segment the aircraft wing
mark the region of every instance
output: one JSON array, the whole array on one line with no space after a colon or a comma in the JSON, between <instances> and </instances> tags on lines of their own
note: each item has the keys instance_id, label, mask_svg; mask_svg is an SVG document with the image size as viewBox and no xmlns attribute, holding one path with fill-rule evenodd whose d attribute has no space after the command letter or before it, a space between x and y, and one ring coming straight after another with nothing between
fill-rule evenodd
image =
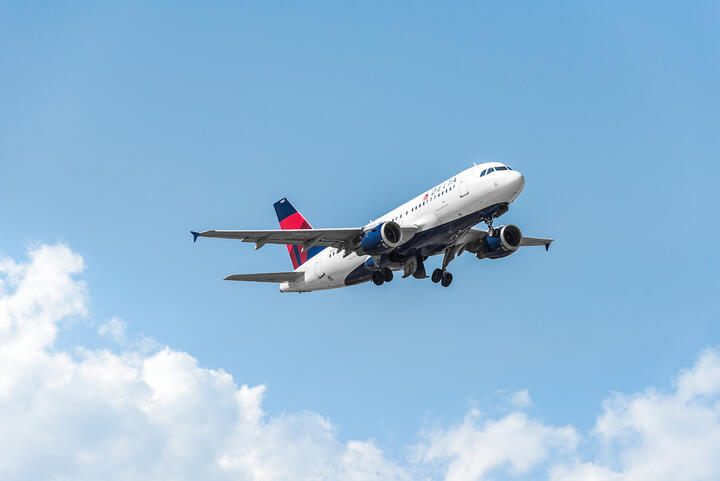
<instances>
[{"instance_id":1,"label":"aircraft wing","mask_svg":"<svg viewBox=\"0 0 720 481\"><path fill-rule=\"evenodd\" d=\"M300 271L294 272L261 273L253 274L236 274L227 276L224 280L242 281L263 282L278 283L295 281L300 279L304 276L304 272Z\"/></svg>"},{"instance_id":2,"label":"aircraft wing","mask_svg":"<svg viewBox=\"0 0 720 481\"><path fill-rule=\"evenodd\" d=\"M544 245L547 251L550 245L555 239L549 238L539 238L529 237L523 236L520 243L520 246L537 246Z\"/></svg>"},{"instance_id":3,"label":"aircraft wing","mask_svg":"<svg viewBox=\"0 0 720 481\"><path fill-rule=\"evenodd\" d=\"M340 249L355 250L359 245L358 239L363 232L363 228L330 228L328 229L302 229L270 230L209 230L201 232L192 232L195 241L200 237L208 237L232 239L236 239L256 244L256 250L266 244L279 244L302 245L305 251L314 246L333 246Z\"/></svg>"}]
</instances>

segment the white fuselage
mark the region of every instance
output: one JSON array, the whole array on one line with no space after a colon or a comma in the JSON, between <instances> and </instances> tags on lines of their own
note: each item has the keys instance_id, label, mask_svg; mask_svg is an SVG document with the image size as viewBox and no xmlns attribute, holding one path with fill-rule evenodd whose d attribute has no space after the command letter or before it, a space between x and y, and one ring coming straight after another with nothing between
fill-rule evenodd
<instances>
[{"instance_id":1,"label":"white fuselage","mask_svg":"<svg viewBox=\"0 0 720 481\"><path fill-rule=\"evenodd\" d=\"M524 188L524 178L519 172L512 170L497 171L483 177L479 174L487 168L504 165L496 162L491 162L477 165L465 170L417 196L388 213L368 223L365 227L370 228L382 222L393 221L404 227L416 227L418 233L438 227L496 204L512 202ZM371 256L352 253L346 256L343 251L332 247L327 247L296 269L305 273L303 279L295 282L283 282L279 287L282 292L303 292L344 287L346 277L365 262Z\"/></svg>"}]
</instances>

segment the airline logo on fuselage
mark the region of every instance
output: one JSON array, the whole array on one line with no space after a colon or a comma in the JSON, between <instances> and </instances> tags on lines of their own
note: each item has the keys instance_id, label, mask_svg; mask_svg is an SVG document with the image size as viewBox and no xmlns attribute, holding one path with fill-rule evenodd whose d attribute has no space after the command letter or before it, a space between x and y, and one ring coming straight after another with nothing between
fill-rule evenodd
<instances>
[{"instance_id":1,"label":"airline logo on fuselage","mask_svg":"<svg viewBox=\"0 0 720 481\"><path fill-rule=\"evenodd\" d=\"M431 191L425 194L422 200L424 201L428 199L429 195L434 195L446 189L450 188L451 185L457 182L457 178L456 177L452 179L431 190Z\"/></svg>"}]
</instances>

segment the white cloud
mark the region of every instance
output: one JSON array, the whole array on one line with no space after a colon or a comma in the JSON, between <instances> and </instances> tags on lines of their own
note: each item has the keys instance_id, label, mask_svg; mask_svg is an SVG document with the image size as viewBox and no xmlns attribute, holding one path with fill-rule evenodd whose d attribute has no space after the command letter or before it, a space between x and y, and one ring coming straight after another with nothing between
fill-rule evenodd
<instances>
[{"instance_id":1,"label":"white cloud","mask_svg":"<svg viewBox=\"0 0 720 481\"><path fill-rule=\"evenodd\" d=\"M126 333L127 325L126 323L117 317L113 317L103 324L98 329L98 334L103 337L107 337L117 344L124 344L127 339Z\"/></svg>"},{"instance_id":2,"label":"white cloud","mask_svg":"<svg viewBox=\"0 0 720 481\"><path fill-rule=\"evenodd\" d=\"M720 356L716 350L709 350L702 353L692 369L682 371L676 381L676 389L666 394L653 389L634 395L615 394L603 403L603 412L598 418L593 432L600 445L599 450L611 459L610 463L586 463L571 467L558 468L553 479L558 481L573 480L625 480L630 481L715 480L720 479L720 372Z\"/></svg>"},{"instance_id":3,"label":"white cloud","mask_svg":"<svg viewBox=\"0 0 720 481\"><path fill-rule=\"evenodd\" d=\"M511 396L510 401L512 405L518 408L522 408L530 406L532 403L527 389L518 391Z\"/></svg>"},{"instance_id":4,"label":"white cloud","mask_svg":"<svg viewBox=\"0 0 720 481\"><path fill-rule=\"evenodd\" d=\"M716 396L720 391L720 354L715 350L706 350L701 355L695 366L691 369L682 371L677 381L677 393L679 399L686 402L704 396Z\"/></svg>"},{"instance_id":5,"label":"white cloud","mask_svg":"<svg viewBox=\"0 0 720 481\"><path fill-rule=\"evenodd\" d=\"M487 475L498 468L507 468L516 473L526 473L548 459L550 455L559 455L573 451L578 441L578 435L572 427L556 427L548 426L521 413L512 413L498 420L486 420L482 422L482 417L478 410L472 409L461 424L448 429L440 429L425 435L426 440L415 448L417 460L424 463L439 462L445 464L445 481L485 480Z\"/></svg>"},{"instance_id":6,"label":"white cloud","mask_svg":"<svg viewBox=\"0 0 720 481\"><path fill-rule=\"evenodd\" d=\"M716 349L703 352L694 366L681 372L669 393L650 389L632 395L614 394L605 401L592 431L585 434L570 426L555 426L518 411L497 419L484 417L474 408L458 425L422 432L409 460L398 464L388 459L372 441L341 441L330 422L315 412L298 412L269 417L262 409L265 386L238 385L231 375L221 370L204 369L190 354L159 346L148 338L128 335L125 323L115 317L99 328L99 333L121 343L123 351L78 348L71 353L55 348L54 341L65 320L88 315L86 285L77 278L85 266L81 257L62 245L31 248L26 264L0 257L0 479L84 479L337 480L407 480L412 479L483 480L514 476L546 477L555 481L717 480L720 467L720 356ZM519 409L531 403L527 391L518 391L509 400ZM582 456L576 447L583 443Z\"/></svg>"},{"instance_id":7,"label":"white cloud","mask_svg":"<svg viewBox=\"0 0 720 481\"><path fill-rule=\"evenodd\" d=\"M406 470L388 461L372 442L339 442L329 421L314 413L298 413L269 418L262 410L263 386L237 386L228 372L201 368L196 359L186 353L165 348L148 355L137 349L118 354L107 350L80 349L77 355L52 349L59 325L64 318L87 315L87 297L84 283L74 278L83 268L83 259L65 246L41 246L29 252L30 262L22 264L7 258L0 260L0 417L0 479L229 479L252 480L345 479L408 480ZM124 338L123 323L113 320L100 329L112 337Z\"/></svg>"}]
</instances>

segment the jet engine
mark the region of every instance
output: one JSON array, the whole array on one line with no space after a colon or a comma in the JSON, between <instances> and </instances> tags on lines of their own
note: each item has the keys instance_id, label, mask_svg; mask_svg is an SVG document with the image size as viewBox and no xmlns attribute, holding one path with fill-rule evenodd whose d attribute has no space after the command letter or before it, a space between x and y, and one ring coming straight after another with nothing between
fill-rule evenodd
<instances>
[{"instance_id":1,"label":"jet engine","mask_svg":"<svg viewBox=\"0 0 720 481\"><path fill-rule=\"evenodd\" d=\"M400 245L402 241L402 230L396 222L392 221L388 221L380 224L363 233L361 241L361 246L364 252L369 255L377 255L385 253Z\"/></svg>"},{"instance_id":2,"label":"jet engine","mask_svg":"<svg viewBox=\"0 0 720 481\"><path fill-rule=\"evenodd\" d=\"M505 225L495 229L495 236L492 237L488 236L482 240L481 244L477 248L476 254L478 258L490 258L494 259L507 256L515 252L520 246L522 238L521 230L516 225Z\"/></svg>"}]
</instances>

